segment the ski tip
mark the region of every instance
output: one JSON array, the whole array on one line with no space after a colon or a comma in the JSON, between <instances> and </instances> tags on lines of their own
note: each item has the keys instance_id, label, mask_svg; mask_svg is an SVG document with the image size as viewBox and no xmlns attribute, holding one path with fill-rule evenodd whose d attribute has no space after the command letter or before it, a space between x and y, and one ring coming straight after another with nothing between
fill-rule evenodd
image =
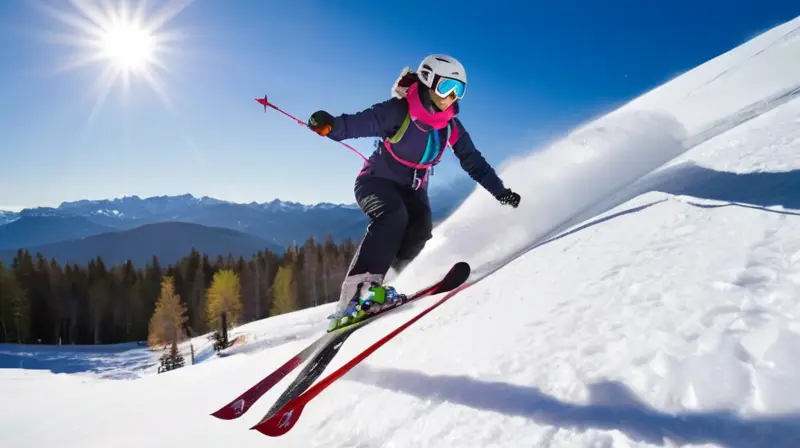
<instances>
[{"instance_id":1,"label":"ski tip","mask_svg":"<svg viewBox=\"0 0 800 448\"><path fill-rule=\"evenodd\" d=\"M304 404L285 411L279 412L265 420L261 421L249 429L254 430L271 437L278 437L285 434L291 430L297 422L304 407Z\"/></svg>"},{"instance_id":2,"label":"ski tip","mask_svg":"<svg viewBox=\"0 0 800 448\"><path fill-rule=\"evenodd\" d=\"M243 414L242 409L236 408L230 405L228 405L210 414L210 415L216 418L223 420L231 420L235 419L239 417Z\"/></svg>"},{"instance_id":3,"label":"ski tip","mask_svg":"<svg viewBox=\"0 0 800 448\"><path fill-rule=\"evenodd\" d=\"M465 270L468 272L472 271L471 270L471 266L468 262L464 261L459 261L454 264L452 269L455 270Z\"/></svg>"},{"instance_id":4,"label":"ski tip","mask_svg":"<svg viewBox=\"0 0 800 448\"><path fill-rule=\"evenodd\" d=\"M449 275L459 278L466 280L471 274L471 268L470 264L464 261L455 262L449 273Z\"/></svg>"},{"instance_id":5,"label":"ski tip","mask_svg":"<svg viewBox=\"0 0 800 448\"><path fill-rule=\"evenodd\" d=\"M231 417L224 412L224 408L214 412L210 414L209 415L222 420L230 420L234 417Z\"/></svg>"}]
</instances>

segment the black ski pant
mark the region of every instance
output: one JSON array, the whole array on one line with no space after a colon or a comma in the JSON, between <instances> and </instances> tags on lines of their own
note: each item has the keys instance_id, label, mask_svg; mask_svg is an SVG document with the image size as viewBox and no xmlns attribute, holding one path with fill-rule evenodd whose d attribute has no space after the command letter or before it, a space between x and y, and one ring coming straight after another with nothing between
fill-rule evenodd
<instances>
[{"instance_id":1,"label":"black ski pant","mask_svg":"<svg viewBox=\"0 0 800 448\"><path fill-rule=\"evenodd\" d=\"M428 195L425 189L415 190L378 177L361 176L357 179L355 185L355 196L360 208L370 219L366 232L354 256L349 269L348 276L366 273L385 275L392 266L399 271L419 254L432 235L432 219Z\"/></svg>"}]
</instances>

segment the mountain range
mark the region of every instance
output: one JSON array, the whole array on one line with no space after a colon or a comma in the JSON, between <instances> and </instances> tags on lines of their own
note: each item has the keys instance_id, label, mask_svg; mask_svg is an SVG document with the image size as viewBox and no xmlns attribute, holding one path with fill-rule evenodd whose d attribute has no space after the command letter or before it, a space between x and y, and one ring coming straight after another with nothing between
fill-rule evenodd
<instances>
[{"instance_id":1,"label":"mountain range","mask_svg":"<svg viewBox=\"0 0 800 448\"><path fill-rule=\"evenodd\" d=\"M282 251L282 248L253 235L229 229L209 227L192 223L176 222L151 223L127 230L101 233L81 238L40 245L31 249L33 253L41 253L49 259L54 258L60 263L76 263L81 265L96 257L101 257L106 265L118 265L130 260L136 267L142 267L151 262L154 255L164 264L173 264L189 254L192 248L201 253L208 254L213 261L218 255L248 258L260 250ZM0 250L0 262L11 263L18 250Z\"/></svg>"},{"instance_id":2,"label":"mountain range","mask_svg":"<svg viewBox=\"0 0 800 448\"><path fill-rule=\"evenodd\" d=\"M330 234L337 243L347 238L358 240L362 236L368 220L356 204L321 203L310 205L278 200L261 203L236 203L205 196L201 197L185 194L176 196L157 196L151 197L127 196L122 198L65 202L56 207L27 208L18 212L0 211L0 261L10 265L18 249L26 249L57 261L82 264L99 255L109 264L130 259L136 263L149 262L154 254L162 264L174 263L188 253L192 247L213 257L230 253L246 256L265 249L281 252L294 243L301 244L311 236L323 241ZM464 182L458 182L437 189L438 201L432 196L432 203L436 204L434 219L441 220L469 193Z\"/></svg>"}]
</instances>

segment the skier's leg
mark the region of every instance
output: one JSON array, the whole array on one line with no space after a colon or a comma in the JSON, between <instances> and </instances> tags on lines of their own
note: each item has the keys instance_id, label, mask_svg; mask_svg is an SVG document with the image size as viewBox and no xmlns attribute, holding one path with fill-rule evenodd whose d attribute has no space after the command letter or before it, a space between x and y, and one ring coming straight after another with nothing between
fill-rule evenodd
<instances>
[{"instance_id":1,"label":"skier's leg","mask_svg":"<svg viewBox=\"0 0 800 448\"><path fill-rule=\"evenodd\" d=\"M336 320L353 304L353 299L365 295L371 286L380 286L400 247L408 221L408 215L404 201L396 186L390 181L378 178L362 177L356 181L355 192L356 198L361 209L370 219L367 229L354 255L341 288L341 292L336 311L332 317ZM377 299L382 301L385 297L381 295Z\"/></svg>"},{"instance_id":2,"label":"skier's leg","mask_svg":"<svg viewBox=\"0 0 800 448\"><path fill-rule=\"evenodd\" d=\"M361 178L356 182L355 191L356 198L361 209L371 220L349 267L348 276L370 273L382 276L386 274L400 247L409 221L409 216L404 199L397 186L387 180L379 178Z\"/></svg>"},{"instance_id":3,"label":"skier's leg","mask_svg":"<svg viewBox=\"0 0 800 448\"><path fill-rule=\"evenodd\" d=\"M427 242L432 236L432 219L428 196L426 192L422 190L404 194L404 199L408 216L408 224L395 261L392 265L392 269L398 274L421 252Z\"/></svg>"}]
</instances>

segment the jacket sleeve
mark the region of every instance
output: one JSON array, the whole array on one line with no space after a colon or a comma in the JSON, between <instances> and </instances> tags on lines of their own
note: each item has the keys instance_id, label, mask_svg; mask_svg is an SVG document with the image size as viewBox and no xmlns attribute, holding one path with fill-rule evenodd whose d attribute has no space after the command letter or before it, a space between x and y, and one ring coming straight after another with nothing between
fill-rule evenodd
<instances>
[{"instance_id":1,"label":"jacket sleeve","mask_svg":"<svg viewBox=\"0 0 800 448\"><path fill-rule=\"evenodd\" d=\"M477 182L493 196L497 197L501 195L505 189L503 182L475 146L469 134L466 130L461 122L456 118L454 121L459 134L457 140L452 149L460 162L461 167L466 171L471 178Z\"/></svg>"},{"instance_id":2,"label":"jacket sleeve","mask_svg":"<svg viewBox=\"0 0 800 448\"><path fill-rule=\"evenodd\" d=\"M392 135L401 125L406 113L404 99L392 98L386 101L375 104L363 111L352 114L345 114L335 117L331 132L327 136L336 141L348 139L366 137L386 137Z\"/></svg>"}]
</instances>

